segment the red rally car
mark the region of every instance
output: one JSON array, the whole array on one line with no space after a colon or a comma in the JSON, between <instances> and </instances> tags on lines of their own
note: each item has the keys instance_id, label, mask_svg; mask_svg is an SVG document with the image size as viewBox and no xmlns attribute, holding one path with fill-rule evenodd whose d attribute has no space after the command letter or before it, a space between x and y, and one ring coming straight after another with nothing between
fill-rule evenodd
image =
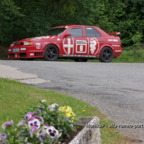
<instances>
[{"instance_id":1,"label":"red rally car","mask_svg":"<svg viewBox=\"0 0 144 144\"><path fill-rule=\"evenodd\" d=\"M79 25L63 25L65 26L60 26L52 28L53 29L48 30L46 35L38 37L30 38L14 42L11 45L8 49L8 58L11 59L28 59L43 58L48 61L54 61L58 59L59 58L69 58L79 62L85 62L89 59L98 59L102 62L108 62L112 61L112 57L113 58L119 57L122 52L121 42L119 37L114 35L118 35L121 33L119 32L111 33L107 33L105 32L101 29L95 26Z\"/></svg>"}]
</instances>

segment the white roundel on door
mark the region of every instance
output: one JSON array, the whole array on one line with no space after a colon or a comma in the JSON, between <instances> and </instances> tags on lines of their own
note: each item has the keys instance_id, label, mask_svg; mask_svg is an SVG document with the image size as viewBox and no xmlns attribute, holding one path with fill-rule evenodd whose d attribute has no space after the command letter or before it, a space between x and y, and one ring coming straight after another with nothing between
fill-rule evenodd
<instances>
[{"instance_id":1,"label":"white roundel on door","mask_svg":"<svg viewBox=\"0 0 144 144\"><path fill-rule=\"evenodd\" d=\"M94 55L98 52L99 48L99 43L97 39L95 38L90 38L89 42L90 54L93 55Z\"/></svg>"},{"instance_id":2,"label":"white roundel on door","mask_svg":"<svg viewBox=\"0 0 144 144\"><path fill-rule=\"evenodd\" d=\"M74 42L73 38L65 38L63 41L63 48L65 53L68 54L73 54L74 50Z\"/></svg>"}]
</instances>

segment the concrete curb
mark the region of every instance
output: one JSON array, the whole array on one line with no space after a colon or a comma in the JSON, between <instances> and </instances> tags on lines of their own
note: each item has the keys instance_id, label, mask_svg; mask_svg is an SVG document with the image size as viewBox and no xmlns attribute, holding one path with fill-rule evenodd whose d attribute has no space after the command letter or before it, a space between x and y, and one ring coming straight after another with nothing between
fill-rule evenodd
<instances>
[{"instance_id":1,"label":"concrete curb","mask_svg":"<svg viewBox=\"0 0 144 144\"><path fill-rule=\"evenodd\" d=\"M97 117L84 117L80 118L80 125L86 126L78 133L78 135L68 144L101 144L101 139L100 128L98 128L99 122L99 118ZM89 126L93 126L94 127L89 127Z\"/></svg>"},{"instance_id":2,"label":"concrete curb","mask_svg":"<svg viewBox=\"0 0 144 144\"><path fill-rule=\"evenodd\" d=\"M18 81L22 83L29 84L37 84L46 82L50 82L50 80L47 80L47 81L43 79L38 78L37 75L33 74L25 73L20 71L16 68L8 66L2 65L0 65L0 77L2 78L6 78Z\"/></svg>"}]
</instances>

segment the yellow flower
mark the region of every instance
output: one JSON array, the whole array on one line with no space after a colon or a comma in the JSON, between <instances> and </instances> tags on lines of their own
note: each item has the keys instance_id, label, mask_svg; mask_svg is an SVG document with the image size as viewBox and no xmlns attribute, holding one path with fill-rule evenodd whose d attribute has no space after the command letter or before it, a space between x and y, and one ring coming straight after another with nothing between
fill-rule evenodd
<instances>
[{"instance_id":1,"label":"yellow flower","mask_svg":"<svg viewBox=\"0 0 144 144\"><path fill-rule=\"evenodd\" d=\"M65 116L67 117L71 117L71 113L66 113Z\"/></svg>"},{"instance_id":2,"label":"yellow flower","mask_svg":"<svg viewBox=\"0 0 144 144\"><path fill-rule=\"evenodd\" d=\"M61 108L60 106L59 111L64 112L66 117L71 117L72 122L73 121L75 117L76 116L72 110L72 108L68 106L64 106L62 107Z\"/></svg>"},{"instance_id":3,"label":"yellow flower","mask_svg":"<svg viewBox=\"0 0 144 144\"><path fill-rule=\"evenodd\" d=\"M84 112L87 110L82 110Z\"/></svg>"}]
</instances>

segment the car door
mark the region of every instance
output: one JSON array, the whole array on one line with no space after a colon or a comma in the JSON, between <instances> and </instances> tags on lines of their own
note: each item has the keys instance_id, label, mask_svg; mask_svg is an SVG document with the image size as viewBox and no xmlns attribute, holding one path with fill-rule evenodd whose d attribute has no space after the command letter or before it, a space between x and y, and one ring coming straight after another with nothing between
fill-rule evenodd
<instances>
[{"instance_id":1,"label":"car door","mask_svg":"<svg viewBox=\"0 0 144 144\"><path fill-rule=\"evenodd\" d=\"M84 37L84 27L80 26L82 27L73 27L68 30L67 33L71 34L71 37L65 38L64 43L66 44L63 44L65 51L67 54L75 57L80 57L82 55L87 55L88 49L88 42L86 37Z\"/></svg>"},{"instance_id":2,"label":"car door","mask_svg":"<svg viewBox=\"0 0 144 144\"><path fill-rule=\"evenodd\" d=\"M88 53L89 57L93 57L97 56L98 51L99 53L100 44L102 41L101 34L95 29L97 28L86 26L85 29L86 36L88 41Z\"/></svg>"}]
</instances>

